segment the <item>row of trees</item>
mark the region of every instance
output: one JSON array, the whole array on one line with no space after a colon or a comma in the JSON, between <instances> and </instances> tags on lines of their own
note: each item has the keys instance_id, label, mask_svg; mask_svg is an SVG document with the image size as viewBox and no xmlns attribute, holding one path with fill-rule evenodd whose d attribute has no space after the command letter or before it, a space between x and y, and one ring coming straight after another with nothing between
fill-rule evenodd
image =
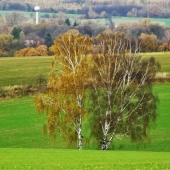
<instances>
[{"instance_id":1,"label":"row of trees","mask_svg":"<svg viewBox=\"0 0 170 170\"><path fill-rule=\"evenodd\" d=\"M49 2L40 2L39 4L41 7L41 11L44 12L57 13L58 11L62 11L68 13L73 13L86 14L87 19L88 18L97 18L102 17L100 15L104 10L107 15L115 16L119 16L140 17L159 17L168 18L170 15L169 8L170 10L170 4L168 1L156 2L150 2L149 0L133 1L127 1L123 0L119 1L118 0L108 1L97 1L81 0L77 0L75 1L59 1L55 3L51 1ZM7 10L26 11L30 11L28 12L34 11L34 4L27 2L23 3L18 1L19 2L10 2L2 1L4 2L0 2L0 9L3 10ZM93 16L89 15L89 13L91 9L95 12Z\"/></svg>"},{"instance_id":2,"label":"row of trees","mask_svg":"<svg viewBox=\"0 0 170 170\"><path fill-rule=\"evenodd\" d=\"M53 6L51 6L51 2L47 2L43 3L40 4L42 8L41 8L43 12L56 12L61 10L68 13L76 13L87 14L89 9L92 8L99 14L101 11L108 11L109 15L111 14L123 16L126 16L127 12L131 13L132 16L137 17L135 16L146 17L169 17L170 13L169 14L170 4L168 1L157 2L159 1L152 2L154 1L150 2L149 0L133 1L127 1L123 0L119 1L118 0L106 1L95 1L83 0L79 1L77 0L75 1L59 1L54 4L52 1ZM14 10L29 11L33 11L34 5L34 4L14 2L13 3L9 2L1 2L0 6L2 10Z\"/></svg>"},{"instance_id":3,"label":"row of trees","mask_svg":"<svg viewBox=\"0 0 170 170\"><path fill-rule=\"evenodd\" d=\"M149 0L133 1L128 1L120 0L122 1L115 0L111 1L106 1L101 2L94 1L96 2L90 1L89 1L83 5L81 9L76 12L86 14L88 15L89 10L92 8L95 13L99 14L103 11L107 12L108 15L115 16L120 16L139 17L147 17L147 18L151 17L168 18L170 15L169 8L170 10L170 4L168 1L164 1L158 2L159 1L152 2L154 1L150 2Z\"/></svg>"},{"instance_id":4,"label":"row of trees","mask_svg":"<svg viewBox=\"0 0 170 170\"><path fill-rule=\"evenodd\" d=\"M127 38L124 34L118 33L112 31L106 32L92 39L86 35L83 36L78 30L71 30L55 38L55 42L51 49L54 53L55 57L52 63L52 68L49 74L48 89L45 94L39 94L35 97L35 101L38 113L45 113L47 117L47 123L44 130L51 134L55 135L57 132L61 133L68 142L76 145L81 151L83 143L83 137L87 134L81 134L85 120L89 122L89 127L91 134L95 138L102 150L107 150L115 137L129 136L132 142L143 142L147 137L148 128L151 121L155 121L156 117L156 104L157 98L153 95L151 82L157 68L157 64L153 57L147 60L143 60L140 55L137 40L134 46L132 43L132 39Z\"/></svg>"},{"instance_id":5,"label":"row of trees","mask_svg":"<svg viewBox=\"0 0 170 170\"><path fill-rule=\"evenodd\" d=\"M140 44L140 48L141 52L152 52L165 51L169 51L169 48L163 47L168 45L169 45L170 35L170 31L168 27L165 27L160 25L156 23L152 23L150 19L144 19L140 22L131 24L121 24L116 28L114 29L118 32L122 33L126 33L127 36L136 38L139 40Z\"/></svg>"},{"instance_id":6,"label":"row of trees","mask_svg":"<svg viewBox=\"0 0 170 170\"><path fill-rule=\"evenodd\" d=\"M70 25L70 20L65 18L65 22L64 20L61 25L54 21L53 22L41 23L37 25L33 24L20 24L13 27L5 25L5 24L0 26L0 34L2 38L4 35L8 36L12 35L14 42L13 40L13 45L9 44L9 49L11 50L7 50L6 53L0 54L0 56L14 56L15 52L28 47L37 47L37 43L38 41L40 45L46 45L48 48L52 46L54 42L54 38L60 34L62 34L67 31L71 29L75 28L81 32L83 34L87 34L91 36L95 36L101 32L105 31L105 26L101 26L97 24L90 21L83 24L78 25L77 21L76 23L75 21L74 25ZM0 39L2 45L6 46L3 40ZM33 42L35 43L29 43L28 45L27 41Z\"/></svg>"},{"instance_id":7,"label":"row of trees","mask_svg":"<svg viewBox=\"0 0 170 170\"><path fill-rule=\"evenodd\" d=\"M1 1L0 4L0 10L5 10L9 11L7 10L11 11L13 10L20 11L32 11L33 9L33 5L31 5L28 3L23 3L15 2Z\"/></svg>"},{"instance_id":8,"label":"row of trees","mask_svg":"<svg viewBox=\"0 0 170 170\"><path fill-rule=\"evenodd\" d=\"M140 46L140 51L143 52L150 52L165 51L169 51L169 48L167 48L167 44L169 46L170 32L169 28L167 28L158 24L152 23L150 19L144 19L140 22L131 24L121 24L114 28L114 23L111 18L107 21L110 23L110 28L115 29L113 30L120 33L124 33L129 37L138 39ZM31 25L25 25L27 26L20 28L25 32L27 36L26 37L30 39L31 37L37 41L37 40L41 42L41 44L45 44L48 48L53 45L53 43L54 39L51 37L55 37L61 33L61 34L67 30L74 28L75 28L80 31L80 33L84 34L88 34L90 37L94 37L103 32L106 28L107 27L102 26L90 21L86 22L75 27L70 25L69 20L70 19L66 19L66 26L58 26L58 25L54 23L53 22L49 28L46 24L39 24L41 25L34 27L29 26ZM44 36L44 32L51 32L46 34L45 39ZM64 29L62 31L58 30L60 27ZM29 32L36 32L30 34Z\"/></svg>"},{"instance_id":9,"label":"row of trees","mask_svg":"<svg viewBox=\"0 0 170 170\"><path fill-rule=\"evenodd\" d=\"M71 29L76 29L83 35L87 34L91 37L95 37L99 34L108 29L105 27L91 21L88 21L83 23L77 22L73 25L71 25L71 21L67 18L63 18L61 23L53 21L51 22L41 23L37 25L31 24L19 24L14 27L8 26L4 24L0 26L0 33L3 40L3 36L8 36L13 35L13 40L8 45L10 50L7 50L2 53L1 52L1 56L14 56L15 52L27 47L32 47L34 48L40 45L46 45L49 52L49 48L53 45L55 37ZM170 51L168 46L170 41L170 32L169 28L155 23L152 23L150 19L143 19L141 22L129 24L119 24L116 29L112 18L108 18L107 22L109 23L109 27L115 31L121 33L125 33L129 37L138 39L141 49L140 47L141 52L147 52L166 51ZM4 41L0 39L2 46L6 46ZM27 41L34 42L28 44Z\"/></svg>"},{"instance_id":10,"label":"row of trees","mask_svg":"<svg viewBox=\"0 0 170 170\"><path fill-rule=\"evenodd\" d=\"M132 10L128 11L127 16L130 17L145 17L150 18L148 17L157 18L168 18L170 15L169 9L170 5L169 3L167 7L166 5L166 8L165 8L158 3L156 4L147 4L149 5L142 7L144 8L132 8L130 9Z\"/></svg>"}]
</instances>

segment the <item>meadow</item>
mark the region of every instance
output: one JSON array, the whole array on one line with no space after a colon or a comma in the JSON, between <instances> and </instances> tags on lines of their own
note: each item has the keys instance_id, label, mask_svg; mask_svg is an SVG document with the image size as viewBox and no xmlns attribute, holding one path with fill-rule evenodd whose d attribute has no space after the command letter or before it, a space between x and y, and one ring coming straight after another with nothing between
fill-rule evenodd
<instances>
[{"instance_id":1,"label":"meadow","mask_svg":"<svg viewBox=\"0 0 170 170\"><path fill-rule=\"evenodd\" d=\"M65 142L59 133L55 139L50 138L48 135L43 135L42 132L43 126L46 122L45 116L41 115L37 115L35 107L33 103L33 97L26 97L22 98L19 98L1 101L0 102L0 137L1 135L0 146L2 148L50 148L63 149L68 147L67 143ZM170 100L170 84L168 83L166 84L160 84L154 85L153 91L159 98L157 113L158 113L157 121L153 124L151 124L150 129L150 141L143 144L135 144L137 145L131 143L128 138L123 138L122 140L118 139L114 139L114 141L110 148L116 150L127 150L132 151L136 150L155 151L159 151L170 152L170 144L169 146L170 138L170 110L169 106ZM86 127L87 127L87 122L83 127L83 131L82 133L84 137L83 139L84 149L96 149L97 145L93 139L87 142L90 134ZM77 147L69 145L70 148L75 148Z\"/></svg>"},{"instance_id":2,"label":"meadow","mask_svg":"<svg viewBox=\"0 0 170 170\"><path fill-rule=\"evenodd\" d=\"M154 94L158 96L159 100L157 104L157 121L151 124L149 129L150 133L148 141L143 144L132 144L128 138L119 139L115 139L109 150L105 152L105 151L96 150L97 146L94 139L88 140L90 134L87 128L87 123L83 124L83 151L78 151L75 146L69 145L63 139L62 135L58 134L54 140L49 134L43 135L42 130L46 120L45 115L37 115L32 96L4 100L0 100L0 169L8 170L12 169L37 169L83 169L116 169L138 169L140 170L157 169L161 170L170 169L170 106L170 83L155 84L153 87ZM53 57L45 56L47 57L31 57L15 58L17 57L0 58L0 86L4 86L26 84L32 83L37 84L40 76L44 76L45 79L47 79ZM161 64L161 72L170 72L170 52L165 53L149 53L143 54L146 59L152 56Z\"/></svg>"},{"instance_id":3,"label":"meadow","mask_svg":"<svg viewBox=\"0 0 170 170\"><path fill-rule=\"evenodd\" d=\"M61 137L57 138L55 142L51 139L52 140L49 140L49 136L43 136L42 131L43 126L46 121L45 122L45 117L36 115L36 111L35 108L32 103L33 99L28 97L29 98L19 98L11 100L1 101L0 104L0 137L0 147L3 148L57 148L65 148L68 146L63 142Z\"/></svg>"},{"instance_id":4,"label":"meadow","mask_svg":"<svg viewBox=\"0 0 170 170\"><path fill-rule=\"evenodd\" d=\"M170 72L170 53L168 52L154 52L152 53L145 53L142 55L146 58L154 57L156 61L160 64L161 68L160 67L160 72Z\"/></svg>"},{"instance_id":5,"label":"meadow","mask_svg":"<svg viewBox=\"0 0 170 170\"><path fill-rule=\"evenodd\" d=\"M122 170L120 169L132 170L136 169L141 170L166 170L170 169L170 153L166 153L162 152L158 153L154 152L136 152L114 151L93 151L87 150L89 151L66 150L44 149L0 149L0 155L1 159L0 164L0 169L5 170L17 170L21 169L26 170L43 170L41 169L50 170L58 169L61 170L80 170L84 169L89 170L96 170L100 169L107 170Z\"/></svg>"},{"instance_id":6,"label":"meadow","mask_svg":"<svg viewBox=\"0 0 170 170\"><path fill-rule=\"evenodd\" d=\"M143 18L126 17L112 17L112 19L117 27L120 23L129 23L140 22ZM165 18L150 18L150 20L154 23L159 23L160 25L169 26L170 26L170 20ZM99 24L104 25L108 25L108 21L107 18L101 18L97 19L89 19L92 21ZM88 21L85 19L81 21L83 22L81 23Z\"/></svg>"},{"instance_id":7,"label":"meadow","mask_svg":"<svg viewBox=\"0 0 170 170\"><path fill-rule=\"evenodd\" d=\"M51 65L53 57L49 56L45 57L22 57L18 58L14 57L0 58L0 86L16 85L27 84L33 84L37 83L37 82L41 76L47 79L48 73L50 70Z\"/></svg>"},{"instance_id":8,"label":"meadow","mask_svg":"<svg viewBox=\"0 0 170 170\"><path fill-rule=\"evenodd\" d=\"M0 86L16 85L27 84L36 84L39 80L42 77L46 79L47 79L48 75L48 73L50 70L53 57L51 56L46 56L42 57L12 57L0 58ZM170 72L170 52L161 52L157 53L150 53L142 54L146 59L150 57L155 57L156 61L160 62L161 67L160 72Z\"/></svg>"}]
</instances>

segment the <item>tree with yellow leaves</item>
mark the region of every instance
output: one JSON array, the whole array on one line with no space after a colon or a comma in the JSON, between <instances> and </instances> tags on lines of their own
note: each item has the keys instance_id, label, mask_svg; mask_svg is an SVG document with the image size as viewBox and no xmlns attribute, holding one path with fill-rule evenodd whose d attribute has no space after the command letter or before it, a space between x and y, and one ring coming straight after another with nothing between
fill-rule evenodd
<instances>
[{"instance_id":1,"label":"tree with yellow leaves","mask_svg":"<svg viewBox=\"0 0 170 170\"><path fill-rule=\"evenodd\" d=\"M142 33L139 38L140 42L141 50L143 52L154 52L158 51L157 36L153 34L149 35L144 33Z\"/></svg>"},{"instance_id":2,"label":"tree with yellow leaves","mask_svg":"<svg viewBox=\"0 0 170 170\"><path fill-rule=\"evenodd\" d=\"M14 47L15 47L16 43L16 40L13 40L13 35L7 34L3 34L5 33L1 34L0 35L0 55L3 56L9 56L10 54L11 49Z\"/></svg>"},{"instance_id":3,"label":"tree with yellow leaves","mask_svg":"<svg viewBox=\"0 0 170 170\"><path fill-rule=\"evenodd\" d=\"M45 45L41 45L36 48L37 54L37 56L47 56L48 54L47 46Z\"/></svg>"},{"instance_id":4,"label":"tree with yellow leaves","mask_svg":"<svg viewBox=\"0 0 170 170\"><path fill-rule=\"evenodd\" d=\"M31 47L26 47L28 48L21 49L20 51L16 51L14 56L17 57L22 57L26 56L29 51L30 51Z\"/></svg>"},{"instance_id":5,"label":"tree with yellow leaves","mask_svg":"<svg viewBox=\"0 0 170 170\"><path fill-rule=\"evenodd\" d=\"M15 53L15 57L19 57L30 56L47 56L48 54L47 46L45 45L40 45L40 46L36 48L30 47L25 48L20 50L21 51L18 51Z\"/></svg>"},{"instance_id":6,"label":"tree with yellow leaves","mask_svg":"<svg viewBox=\"0 0 170 170\"><path fill-rule=\"evenodd\" d=\"M90 37L85 35L85 37L76 30L70 30L63 35L58 36L55 40L54 44L50 50L56 55L52 63L52 68L49 75L48 86L48 90L45 94L41 94L37 95L35 99L38 113L44 111L47 115L47 128L48 132L53 134L58 131L70 142L75 144L78 138L78 149L81 150L82 148L82 120L86 112L84 106L85 90L87 85L88 75L88 60L87 55L91 48Z\"/></svg>"}]
</instances>

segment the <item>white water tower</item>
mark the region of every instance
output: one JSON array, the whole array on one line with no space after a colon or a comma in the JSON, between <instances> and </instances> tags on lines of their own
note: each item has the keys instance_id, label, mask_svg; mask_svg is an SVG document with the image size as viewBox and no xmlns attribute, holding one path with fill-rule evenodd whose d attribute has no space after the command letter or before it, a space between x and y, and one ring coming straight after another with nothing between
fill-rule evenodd
<instances>
[{"instance_id":1,"label":"white water tower","mask_svg":"<svg viewBox=\"0 0 170 170\"><path fill-rule=\"evenodd\" d=\"M36 24L38 24L38 13L40 9L40 7L38 5L37 3L34 9L36 12Z\"/></svg>"}]
</instances>

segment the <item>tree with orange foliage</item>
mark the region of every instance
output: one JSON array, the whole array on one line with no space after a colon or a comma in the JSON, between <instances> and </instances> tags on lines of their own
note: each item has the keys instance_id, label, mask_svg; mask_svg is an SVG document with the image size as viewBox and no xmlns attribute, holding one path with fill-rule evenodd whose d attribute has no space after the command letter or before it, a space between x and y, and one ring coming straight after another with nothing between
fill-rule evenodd
<instances>
[{"instance_id":1,"label":"tree with orange foliage","mask_svg":"<svg viewBox=\"0 0 170 170\"><path fill-rule=\"evenodd\" d=\"M40 45L40 46L36 48L30 47L25 48L20 50L21 51L17 51L15 54L15 57L19 57L30 56L47 56L48 54L47 46L43 45Z\"/></svg>"},{"instance_id":2,"label":"tree with orange foliage","mask_svg":"<svg viewBox=\"0 0 170 170\"><path fill-rule=\"evenodd\" d=\"M35 48L31 47L27 54L24 56L37 56L37 52Z\"/></svg>"},{"instance_id":3,"label":"tree with orange foliage","mask_svg":"<svg viewBox=\"0 0 170 170\"><path fill-rule=\"evenodd\" d=\"M158 51L157 36L153 34L150 35L142 33L140 37L139 38L140 42L141 40L140 44L141 48L141 52L154 52Z\"/></svg>"},{"instance_id":4,"label":"tree with orange foliage","mask_svg":"<svg viewBox=\"0 0 170 170\"><path fill-rule=\"evenodd\" d=\"M45 45L41 45L36 48L37 54L37 56L47 56L48 54L47 46Z\"/></svg>"},{"instance_id":5,"label":"tree with orange foliage","mask_svg":"<svg viewBox=\"0 0 170 170\"><path fill-rule=\"evenodd\" d=\"M84 105L85 91L87 83L88 75L88 59L86 55L91 48L90 37L81 35L77 30L70 30L63 35L58 36L55 40L54 44L51 49L55 55L55 57L52 63L52 68L49 75L48 86L48 90L46 94L41 94L37 95L35 99L38 112L46 112L47 116L47 129L49 133L53 134L57 131L60 131L69 142L76 144L78 138L78 149L81 150L82 148L82 120L86 112Z\"/></svg>"},{"instance_id":6,"label":"tree with orange foliage","mask_svg":"<svg viewBox=\"0 0 170 170\"><path fill-rule=\"evenodd\" d=\"M14 56L17 57L22 57L27 56L27 54L30 50L32 48L28 47L26 48L19 50L21 51L16 51Z\"/></svg>"},{"instance_id":7,"label":"tree with orange foliage","mask_svg":"<svg viewBox=\"0 0 170 170\"><path fill-rule=\"evenodd\" d=\"M164 44L163 42L163 44L159 46L159 51L164 52L165 52L170 50L170 48L169 44L165 42Z\"/></svg>"}]
</instances>

